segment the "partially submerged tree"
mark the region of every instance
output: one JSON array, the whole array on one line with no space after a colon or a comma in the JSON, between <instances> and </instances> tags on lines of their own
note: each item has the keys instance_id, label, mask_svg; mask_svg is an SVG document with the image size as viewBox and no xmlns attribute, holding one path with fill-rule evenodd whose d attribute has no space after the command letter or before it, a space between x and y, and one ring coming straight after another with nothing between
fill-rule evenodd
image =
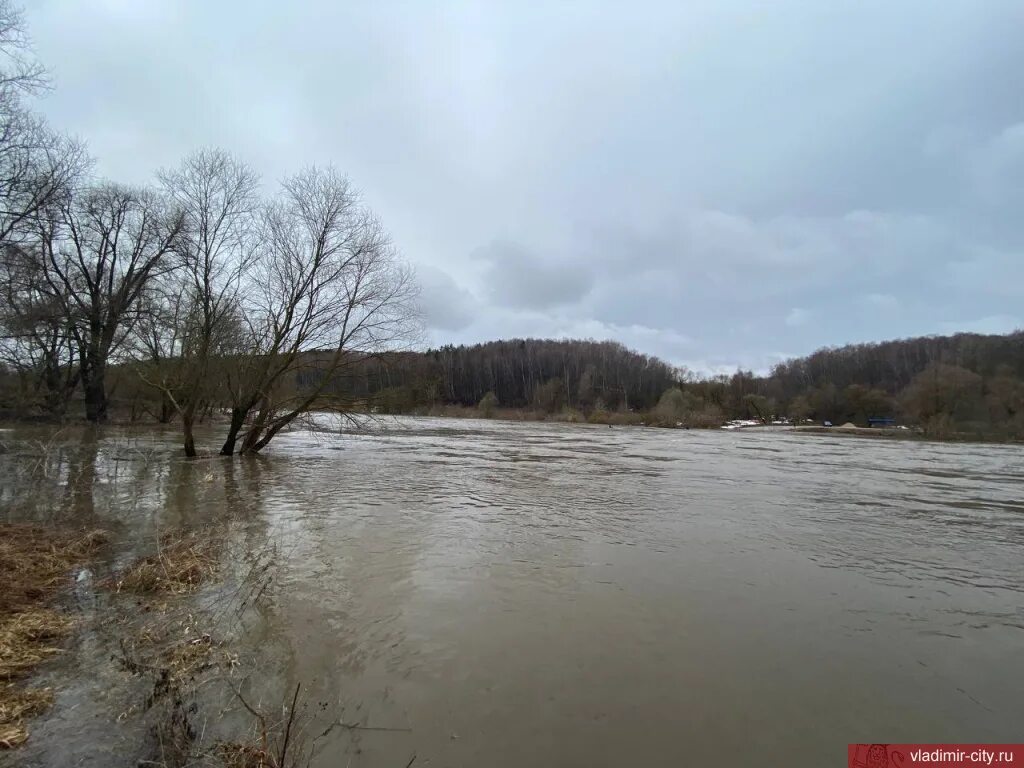
<instances>
[{"instance_id":1,"label":"partially submerged tree","mask_svg":"<svg viewBox=\"0 0 1024 768\"><path fill-rule=\"evenodd\" d=\"M653 411L653 417L663 424L673 426L680 422L691 408L687 398L679 387L672 387L665 391Z\"/></svg>"},{"instance_id":2,"label":"partially submerged tree","mask_svg":"<svg viewBox=\"0 0 1024 768\"><path fill-rule=\"evenodd\" d=\"M165 190L182 217L182 225L174 243L176 269L172 280L155 291L151 318L145 322L148 333L141 337L152 363L142 369L145 380L157 388L181 418L185 455L196 456L194 428L199 411L213 397L219 383L213 369L216 361L243 350L237 348L241 293L248 271L255 263L260 238L257 231L259 200L257 195L258 177L250 168L221 150L203 150L190 155L177 169L159 174Z\"/></svg>"},{"instance_id":3,"label":"partially submerged tree","mask_svg":"<svg viewBox=\"0 0 1024 768\"><path fill-rule=\"evenodd\" d=\"M746 411L745 415L749 418L752 418L765 424L768 422L772 414L771 404L768 398L762 395L752 394L745 394L741 401Z\"/></svg>"},{"instance_id":4,"label":"partially submerged tree","mask_svg":"<svg viewBox=\"0 0 1024 768\"><path fill-rule=\"evenodd\" d=\"M240 297L244 322L237 353L224 359L231 418L221 454L259 452L280 431L304 413L316 409L345 410L350 404L338 399L336 386L348 371L385 352L410 343L418 328L415 303L417 294L410 269L400 261L379 221L364 207L347 179L333 171L312 168L284 181L280 198L265 207L259 252Z\"/></svg>"},{"instance_id":5,"label":"partially submerged tree","mask_svg":"<svg viewBox=\"0 0 1024 768\"><path fill-rule=\"evenodd\" d=\"M53 292L43 279L40 237L46 226L47 210L58 206L68 195L88 163L81 145L53 132L42 117L32 112L24 100L48 86L45 68L33 57L21 10L6 0L0 0L0 271L3 282L3 306L0 310L0 355L22 381L21 406L40 406L52 416L61 416L79 375L69 356L71 340L67 315L61 310L64 291Z\"/></svg>"},{"instance_id":6,"label":"partially submerged tree","mask_svg":"<svg viewBox=\"0 0 1024 768\"><path fill-rule=\"evenodd\" d=\"M952 431L957 423L969 422L978 418L985 409L983 377L962 367L945 364L931 365L915 377L902 396L904 410L915 422L923 426L926 432L942 437Z\"/></svg>"},{"instance_id":7,"label":"partially submerged tree","mask_svg":"<svg viewBox=\"0 0 1024 768\"><path fill-rule=\"evenodd\" d=\"M0 245L20 241L29 235L34 217L64 194L81 172L86 161L82 146L53 132L42 117L33 113L25 104L24 98L47 87L46 72L40 63L33 57L21 10L7 0L0 0Z\"/></svg>"}]
</instances>

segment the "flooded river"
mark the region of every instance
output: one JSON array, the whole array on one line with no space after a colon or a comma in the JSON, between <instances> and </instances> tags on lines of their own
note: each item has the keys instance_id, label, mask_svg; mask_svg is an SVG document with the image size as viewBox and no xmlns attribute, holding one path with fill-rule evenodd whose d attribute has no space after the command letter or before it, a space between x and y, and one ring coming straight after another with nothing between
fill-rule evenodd
<instances>
[{"instance_id":1,"label":"flooded river","mask_svg":"<svg viewBox=\"0 0 1024 768\"><path fill-rule=\"evenodd\" d=\"M903 442L755 431L721 432L404 418L362 434L332 436L297 431L278 437L261 458L186 462L178 456L174 433L113 431L98 438L37 435L30 430L5 432L4 478L0 496L7 517L73 518L113 530L123 543L141 539L164 527L200 527L228 515L241 546L275 545L278 555L272 597L244 631L265 690L291 690L298 681L322 711L310 732L339 716L367 727L335 729L318 741L314 766L472 766L520 766L840 765L847 742L1012 742L1024 739L1024 448ZM106 686L101 656L79 642L63 663L79 680L36 725L25 764L118 765L118 732L90 692ZM32 445L64 451L28 495L12 456Z\"/></svg>"}]
</instances>

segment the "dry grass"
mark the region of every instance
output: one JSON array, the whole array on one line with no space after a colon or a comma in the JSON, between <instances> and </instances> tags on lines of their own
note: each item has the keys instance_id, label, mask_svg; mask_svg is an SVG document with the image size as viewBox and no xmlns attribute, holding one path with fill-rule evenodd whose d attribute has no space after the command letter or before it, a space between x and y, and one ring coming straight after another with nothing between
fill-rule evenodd
<instances>
[{"instance_id":1,"label":"dry grass","mask_svg":"<svg viewBox=\"0 0 1024 768\"><path fill-rule=\"evenodd\" d=\"M277 758L261 746L236 742L222 742L215 748L215 753L226 768L279 768Z\"/></svg>"},{"instance_id":2,"label":"dry grass","mask_svg":"<svg viewBox=\"0 0 1024 768\"><path fill-rule=\"evenodd\" d=\"M198 534L165 536L158 541L157 554L140 558L123 571L116 583L117 590L149 595L162 594L180 595L192 593L203 583L216 573L218 564L217 547L215 542Z\"/></svg>"},{"instance_id":3,"label":"dry grass","mask_svg":"<svg viewBox=\"0 0 1024 768\"><path fill-rule=\"evenodd\" d=\"M217 646L208 634L198 637L183 641L167 650L164 655L167 665L177 676L192 676L210 666Z\"/></svg>"},{"instance_id":4,"label":"dry grass","mask_svg":"<svg viewBox=\"0 0 1024 768\"><path fill-rule=\"evenodd\" d=\"M43 608L34 608L0 618L0 679L9 680L26 674L39 664L60 651L54 644L68 634L72 625L71 619L55 611Z\"/></svg>"},{"instance_id":5,"label":"dry grass","mask_svg":"<svg viewBox=\"0 0 1024 768\"><path fill-rule=\"evenodd\" d=\"M217 668L230 669L238 664L237 656L225 649L221 643L213 640L210 634L205 633L192 636L186 628L184 640L170 641L169 636L176 634L168 632L160 636L140 634L133 638L122 638L120 642L120 662L133 674L151 673L167 689L186 687L200 675L208 670Z\"/></svg>"},{"instance_id":6,"label":"dry grass","mask_svg":"<svg viewBox=\"0 0 1024 768\"><path fill-rule=\"evenodd\" d=\"M70 533L43 526L23 524L0 524L0 603L0 739L0 747L12 748L24 743L28 736L25 720L44 711L52 699L50 691L24 689L11 681L29 674L38 664L60 652L57 643L71 631L71 619L45 606L67 581L67 573L75 565L88 559L108 538L102 532Z\"/></svg>"},{"instance_id":7,"label":"dry grass","mask_svg":"<svg viewBox=\"0 0 1024 768\"><path fill-rule=\"evenodd\" d=\"M0 582L5 586L0 595L0 617L44 603L65 583L68 570L74 565L86 561L108 538L103 531L71 533L45 526L26 524L0 524Z\"/></svg>"},{"instance_id":8,"label":"dry grass","mask_svg":"<svg viewBox=\"0 0 1024 768\"><path fill-rule=\"evenodd\" d=\"M235 689L236 698L255 719L255 731L248 741L225 741L218 743L214 749L214 754L219 757L225 768L294 768L308 764L311 755L306 755L302 725L298 704L301 685L297 685L291 699L290 706L285 708L286 716L279 720L271 721L260 711L248 703L239 690Z\"/></svg>"},{"instance_id":9,"label":"dry grass","mask_svg":"<svg viewBox=\"0 0 1024 768\"><path fill-rule=\"evenodd\" d=\"M44 711L52 703L53 695L49 689L24 689L10 683L0 685L0 746L7 748L14 748L24 743L28 737L28 731L25 725L26 720Z\"/></svg>"}]
</instances>

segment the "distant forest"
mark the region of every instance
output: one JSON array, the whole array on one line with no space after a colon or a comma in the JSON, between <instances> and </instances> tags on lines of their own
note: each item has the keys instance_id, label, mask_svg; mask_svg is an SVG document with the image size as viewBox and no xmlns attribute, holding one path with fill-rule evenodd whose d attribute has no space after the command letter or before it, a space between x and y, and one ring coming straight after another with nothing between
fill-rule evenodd
<instances>
[{"instance_id":1,"label":"distant forest","mask_svg":"<svg viewBox=\"0 0 1024 768\"><path fill-rule=\"evenodd\" d=\"M957 434L1011 438L1024 437L1024 332L1007 335L954 334L829 348L779 364L765 377L741 370L732 375L702 378L614 342L519 339L396 354L372 361L344 385L350 396L372 402L372 408L389 413L427 413L450 406L473 408L487 416L504 408L566 420L631 421L695 427L717 426L730 419L852 422L864 426L870 418L892 418L939 437Z\"/></svg>"},{"instance_id":2,"label":"distant forest","mask_svg":"<svg viewBox=\"0 0 1024 768\"><path fill-rule=\"evenodd\" d=\"M537 408L549 412L570 408L588 411L594 408L613 410L647 410L657 403L664 392L678 383L679 370L658 359L633 351L616 342L527 339L515 339L465 346L447 346L421 353L400 353L376 361L365 372L360 395L373 397L378 405L388 410L406 411L421 406L441 403L451 405L476 406L490 393L500 405L511 408Z\"/></svg>"},{"instance_id":3,"label":"distant forest","mask_svg":"<svg viewBox=\"0 0 1024 768\"><path fill-rule=\"evenodd\" d=\"M828 348L776 365L767 376L741 370L731 375L703 377L612 341L516 339L434 349L345 356L340 362L329 352L301 353L276 386L290 398L303 400L317 392L317 408L348 412L509 418L714 429L733 419L867 425L870 418L889 418L936 438L1024 439L1024 331L1006 335L955 334ZM109 369L110 405L120 420L177 421L180 417L166 389L152 385L152 361L127 359ZM11 418L54 418L48 404L48 390L22 371L0 364L0 412ZM228 381L208 380L196 412L202 423L233 410ZM57 416L63 420L83 407L81 390L68 390L68 408ZM211 362L212 368L229 370L239 362L229 358Z\"/></svg>"}]
</instances>

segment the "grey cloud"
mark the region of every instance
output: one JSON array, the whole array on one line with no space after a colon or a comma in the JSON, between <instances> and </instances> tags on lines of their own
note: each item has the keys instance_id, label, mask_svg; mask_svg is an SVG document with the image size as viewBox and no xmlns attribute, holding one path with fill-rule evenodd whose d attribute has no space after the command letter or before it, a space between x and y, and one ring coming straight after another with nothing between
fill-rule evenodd
<instances>
[{"instance_id":1,"label":"grey cloud","mask_svg":"<svg viewBox=\"0 0 1024 768\"><path fill-rule=\"evenodd\" d=\"M890 294L880 293L868 293L861 298L865 305L878 310L890 310L898 308L900 305L899 299Z\"/></svg>"},{"instance_id":2,"label":"grey cloud","mask_svg":"<svg viewBox=\"0 0 1024 768\"><path fill-rule=\"evenodd\" d=\"M967 158L970 177L981 203L1001 207L1018 207L1024 200L1024 122L1018 122L1005 127L987 141L970 151Z\"/></svg>"},{"instance_id":3,"label":"grey cloud","mask_svg":"<svg viewBox=\"0 0 1024 768\"><path fill-rule=\"evenodd\" d=\"M792 308L787 315L784 322L787 326L794 327L800 326L806 324L812 316L813 314L802 308Z\"/></svg>"},{"instance_id":4,"label":"grey cloud","mask_svg":"<svg viewBox=\"0 0 1024 768\"><path fill-rule=\"evenodd\" d=\"M1019 316L1005 315L992 315L971 320L952 322L948 321L940 324L940 329L945 333L968 332L984 334L1005 334L1024 329L1024 323Z\"/></svg>"},{"instance_id":5,"label":"grey cloud","mask_svg":"<svg viewBox=\"0 0 1024 768\"><path fill-rule=\"evenodd\" d=\"M768 367L780 353L802 354L822 345L968 328L1004 328L1020 315L1024 267L1024 113L1013 73L1024 70L1017 0L827 4L782 0L769 8L752 0L597 2L569 6L514 2L470 4L446 0L421 5L342 4L319 0L245 2L37 0L27 10L39 54L54 70L57 88L39 105L56 125L89 141L101 174L137 183L196 146L222 145L253 163L269 183L306 162L333 163L350 175L421 274L424 310L435 341L469 342L502 336L576 333L617 338L647 351L708 367ZM796 307L814 321L786 324Z\"/></svg>"},{"instance_id":6,"label":"grey cloud","mask_svg":"<svg viewBox=\"0 0 1024 768\"><path fill-rule=\"evenodd\" d=\"M514 243L506 242L496 242L476 250L474 255L479 260L486 263L485 279L491 298L501 306L535 309L551 308L576 302L588 293L595 277L579 263L561 261L551 256L542 256Z\"/></svg>"},{"instance_id":7,"label":"grey cloud","mask_svg":"<svg viewBox=\"0 0 1024 768\"><path fill-rule=\"evenodd\" d=\"M1003 301L1009 300L1018 302L1024 298L1024 251L1006 251L985 247L976 247L944 265L944 279L948 288L965 297Z\"/></svg>"},{"instance_id":8,"label":"grey cloud","mask_svg":"<svg viewBox=\"0 0 1024 768\"><path fill-rule=\"evenodd\" d=\"M458 285L450 275L439 269L429 266L421 266L417 271L417 277L420 288L419 304L425 322L429 329L444 331L458 331L468 326L480 310L478 301L468 290Z\"/></svg>"}]
</instances>

